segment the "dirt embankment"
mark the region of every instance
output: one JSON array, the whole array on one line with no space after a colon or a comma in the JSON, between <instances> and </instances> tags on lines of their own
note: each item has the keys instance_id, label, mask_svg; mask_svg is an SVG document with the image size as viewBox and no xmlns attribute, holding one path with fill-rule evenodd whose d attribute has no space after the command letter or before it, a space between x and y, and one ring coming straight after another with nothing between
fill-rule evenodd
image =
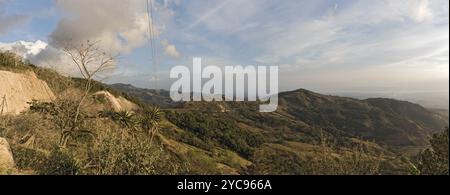
<instances>
[{"instance_id":1,"label":"dirt embankment","mask_svg":"<svg viewBox=\"0 0 450 195\"><path fill-rule=\"evenodd\" d=\"M135 104L120 96L118 97L116 97L110 93L106 91L100 91L94 94L95 96L104 98L105 102L109 107L115 111L134 111L138 109L139 107Z\"/></svg>"},{"instance_id":2,"label":"dirt embankment","mask_svg":"<svg viewBox=\"0 0 450 195\"><path fill-rule=\"evenodd\" d=\"M0 175L3 174L8 173L6 172L13 169L15 165L10 147L6 139L0 137Z\"/></svg>"},{"instance_id":3,"label":"dirt embankment","mask_svg":"<svg viewBox=\"0 0 450 195\"><path fill-rule=\"evenodd\" d=\"M50 101L55 98L54 94L48 86L47 83L37 78L33 72L19 73L14 73L6 71L0 71L0 114L12 114L14 115L19 114L29 108L30 105L27 103L34 100L41 101Z\"/></svg>"}]
</instances>

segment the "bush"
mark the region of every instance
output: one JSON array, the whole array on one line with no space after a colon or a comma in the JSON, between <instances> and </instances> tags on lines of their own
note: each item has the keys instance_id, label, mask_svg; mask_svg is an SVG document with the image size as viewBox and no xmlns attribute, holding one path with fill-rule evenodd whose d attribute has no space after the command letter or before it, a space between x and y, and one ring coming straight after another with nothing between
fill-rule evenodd
<instances>
[{"instance_id":1,"label":"bush","mask_svg":"<svg viewBox=\"0 0 450 195\"><path fill-rule=\"evenodd\" d=\"M24 72L31 69L31 66L27 66L29 65L28 63L24 63L22 58L19 56L11 52L1 52L0 50L0 70L3 70L17 72Z\"/></svg>"},{"instance_id":2,"label":"bush","mask_svg":"<svg viewBox=\"0 0 450 195\"><path fill-rule=\"evenodd\" d=\"M431 147L422 152L419 156L419 160L420 160L418 168L421 174L428 175L449 175L449 130L447 127L444 132L437 134L433 135L430 140Z\"/></svg>"},{"instance_id":3,"label":"bush","mask_svg":"<svg viewBox=\"0 0 450 195\"><path fill-rule=\"evenodd\" d=\"M37 172L41 175L75 175L80 174L81 170L79 162L75 159L75 158L68 150L56 147L51 151L51 152L47 159L46 159L38 169Z\"/></svg>"},{"instance_id":4,"label":"bush","mask_svg":"<svg viewBox=\"0 0 450 195\"><path fill-rule=\"evenodd\" d=\"M158 145L150 145L149 141L146 137L142 138L136 138L140 136L122 137L119 132L107 131L100 135L97 143L91 150L89 155L91 170L87 170L89 174L102 175L151 175L164 174L168 175L180 173L181 169L180 165Z\"/></svg>"},{"instance_id":5,"label":"bush","mask_svg":"<svg viewBox=\"0 0 450 195\"><path fill-rule=\"evenodd\" d=\"M23 147L19 146L15 147L13 145L12 150L13 154L16 165L18 169L28 169L37 170L43 166L47 159L47 156L42 152L36 150Z\"/></svg>"},{"instance_id":6,"label":"bush","mask_svg":"<svg viewBox=\"0 0 450 195\"><path fill-rule=\"evenodd\" d=\"M4 121L4 129L1 134L1 136L11 139L13 143L23 144L24 146L32 148L38 148L44 150L48 150L52 149L53 143L52 145L53 140L57 139L58 133L54 130L53 121L52 121L37 113L26 112L16 116L2 117ZM2 119L0 119L0 123L2 124ZM0 130L2 125L0 124Z\"/></svg>"}]
</instances>

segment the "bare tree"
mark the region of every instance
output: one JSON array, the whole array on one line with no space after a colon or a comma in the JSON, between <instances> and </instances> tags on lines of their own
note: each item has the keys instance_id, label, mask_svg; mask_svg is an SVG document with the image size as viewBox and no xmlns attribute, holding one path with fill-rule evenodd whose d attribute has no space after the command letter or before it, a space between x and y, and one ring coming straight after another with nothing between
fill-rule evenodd
<instances>
[{"instance_id":1,"label":"bare tree","mask_svg":"<svg viewBox=\"0 0 450 195\"><path fill-rule=\"evenodd\" d=\"M81 76L84 80L83 86L82 91L83 89L82 95L77 105L73 120L72 127L67 131L62 133L62 138L59 144L64 147L67 143L69 136L64 135L69 135L74 131L76 131L81 109L86 99L91 95L91 91L94 86L94 78L98 76L98 74L114 66L116 57L111 55L100 49L99 49L98 45L99 41L95 41L93 42L88 40L86 43L78 44L67 44L63 47L63 51L69 55L73 62L77 67Z\"/></svg>"}]
</instances>

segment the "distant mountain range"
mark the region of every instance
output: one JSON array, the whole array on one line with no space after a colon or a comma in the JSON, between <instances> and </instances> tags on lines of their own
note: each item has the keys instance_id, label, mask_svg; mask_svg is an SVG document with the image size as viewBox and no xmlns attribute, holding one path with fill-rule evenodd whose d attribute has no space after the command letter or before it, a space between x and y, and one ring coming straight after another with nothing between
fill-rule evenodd
<instances>
[{"instance_id":1,"label":"distant mountain range","mask_svg":"<svg viewBox=\"0 0 450 195\"><path fill-rule=\"evenodd\" d=\"M162 108L172 108L180 105L180 103L173 102L170 97L170 93L169 91L148 89L133 87L135 86L128 84L114 84L110 85L110 87L118 91L123 92L133 97L137 98L143 103L154 105L156 105Z\"/></svg>"},{"instance_id":2,"label":"distant mountain range","mask_svg":"<svg viewBox=\"0 0 450 195\"><path fill-rule=\"evenodd\" d=\"M332 129L338 131L342 131L351 135L375 141L379 143L396 146L424 145L428 134L442 130L443 127L448 125L448 118L428 110L419 105L404 101L400 101L392 99L385 99L379 98L373 99L359 100L351 98L332 96L325 96L305 90L299 90L280 94L280 108L279 112L312 125L316 125L326 129Z\"/></svg>"},{"instance_id":3,"label":"distant mountain range","mask_svg":"<svg viewBox=\"0 0 450 195\"><path fill-rule=\"evenodd\" d=\"M227 115L234 120L247 126L267 131L290 130L301 132L305 137L314 137L316 130L322 130L331 136L334 141L342 141L342 139L359 138L376 142L381 145L385 145L391 148L399 149L420 147L426 145L427 136L434 132L441 131L449 122L448 116L445 111L437 112L431 111L417 104L391 99L376 98L361 100L352 98L324 95L302 89L279 94L279 109L273 113L259 113L257 109L258 104L254 102L192 102L178 103L171 101L168 91L136 88L131 85L119 84L113 84L112 88L138 98L141 102L159 106L166 109L175 108L183 110L220 113Z\"/></svg>"},{"instance_id":4,"label":"distant mountain range","mask_svg":"<svg viewBox=\"0 0 450 195\"><path fill-rule=\"evenodd\" d=\"M407 101L419 104L429 109L436 109L443 110L441 109L449 110L449 91L431 91L419 92L421 91L415 92L395 92L381 91L379 92L336 92L332 94L347 97L353 97L358 99L362 99L375 98L381 97L394 99Z\"/></svg>"}]
</instances>

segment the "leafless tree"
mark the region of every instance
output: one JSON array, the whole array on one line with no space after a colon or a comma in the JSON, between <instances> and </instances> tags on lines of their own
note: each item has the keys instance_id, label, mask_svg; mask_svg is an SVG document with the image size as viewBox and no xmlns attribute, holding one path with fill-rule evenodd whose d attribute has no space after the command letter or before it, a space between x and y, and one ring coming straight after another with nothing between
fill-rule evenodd
<instances>
[{"instance_id":1,"label":"leafless tree","mask_svg":"<svg viewBox=\"0 0 450 195\"><path fill-rule=\"evenodd\" d=\"M68 132L63 133L63 135L67 134L67 135L74 131L76 131L81 109L83 105L87 98L91 95L91 91L94 86L94 80L100 73L113 67L115 63L116 56L113 56L102 50L98 46L99 41L89 41L89 40L84 43L78 44L67 44L63 47L63 51L68 54L73 62L77 67L81 76L84 80L82 88L82 95L78 103L73 120L73 125ZM69 137L67 136L62 137L60 145L65 146Z\"/></svg>"}]
</instances>

